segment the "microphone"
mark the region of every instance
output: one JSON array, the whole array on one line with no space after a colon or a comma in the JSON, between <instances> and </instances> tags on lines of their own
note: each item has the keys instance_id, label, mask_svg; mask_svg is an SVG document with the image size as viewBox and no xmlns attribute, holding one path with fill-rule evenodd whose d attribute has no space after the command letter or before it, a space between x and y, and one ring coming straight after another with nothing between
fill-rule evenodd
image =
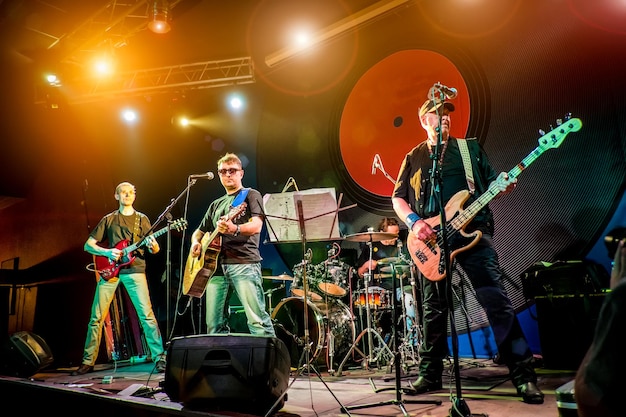
<instances>
[{"instance_id":1,"label":"microphone","mask_svg":"<svg viewBox=\"0 0 626 417\"><path fill-rule=\"evenodd\" d=\"M380 157L378 154L375 154L372 165L372 170L371 174L374 175L376 174L376 169L377 169L379 165L379 161Z\"/></svg>"},{"instance_id":2,"label":"microphone","mask_svg":"<svg viewBox=\"0 0 626 417\"><path fill-rule=\"evenodd\" d=\"M205 172L207 173L197 174L193 174L188 177L191 179L204 179L211 180L214 178L214 174L211 172Z\"/></svg>"},{"instance_id":3,"label":"microphone","mask_svg":"<svg viewBox=\"0 0 626 417\"><path fill-rule=\"evenodd\" d=\"M448 87L444 85L437 81L429 91L428 95L429 99L433 100L437 98L437 92L441 92L445 97L447 99L454 99L457 97L458 93L457 89L452 87Z\"/></svg>"}]
</instances>

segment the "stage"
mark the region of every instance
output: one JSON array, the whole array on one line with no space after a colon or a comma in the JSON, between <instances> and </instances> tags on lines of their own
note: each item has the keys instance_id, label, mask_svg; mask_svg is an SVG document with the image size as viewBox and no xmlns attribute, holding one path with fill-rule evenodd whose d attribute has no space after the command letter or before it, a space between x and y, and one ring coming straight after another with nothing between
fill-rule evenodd
<instances>
[{"instance_id":1,"label":"stage","mask_svg":"<svg viewBox=\"0 0 626 417\"><path fill-rule=\"evenodd\" d=\"M29 377L0 376L0 389L5 407L23 416L33 416L56 413L66 416L223 416L240 417L265 414L252 414L229 410L189 409L180 403L172 401L162 387L166 374L153 372L154 365L150 362L132 364L127 361L116 364L97 364L94 372L79 376L70 376L74 368L44 369ZM454 398L458 398L456 384L445 376L443 390L413 397L396 390L396 368L388 363L377 367L350 366L343 368L339 376L335 370L334 376L312 365L311 372L291 370L283 408L272 415L279 417L340 416L403 416L403 407L411 417L449 417ZM473 415L529 417L555 417L559 415L555 394L555 390L573 379L573 371L548 370L538 367L538 385L546 395L544 405L530 405L522 402L508 378L506 367L496 364L491 360L477 360L460 358L461 396ZM400 369L400 387L406 387L415 377L416 369Z\"/></svg>"}]
</instances>

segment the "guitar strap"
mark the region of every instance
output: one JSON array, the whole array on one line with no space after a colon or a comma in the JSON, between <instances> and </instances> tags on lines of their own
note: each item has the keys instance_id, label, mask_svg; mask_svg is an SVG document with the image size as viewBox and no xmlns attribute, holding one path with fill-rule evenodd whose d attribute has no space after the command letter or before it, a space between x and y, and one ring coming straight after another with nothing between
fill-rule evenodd
<instances>
[{"instance_id":1,"label":"guitar strap","mask_svg":"<svg viewBox=\"0 0 626 417\"><path fill-rule=\"evenodd\" d=\"M133 243L135 243L139 242L140 221L140 217L141 217L135 210L135 222L133 234Z\"/></svg>"},{"instance_id":2,"label":"guitar strap","mask_svg":"<svg viewBox=\"0 0 626 417\"><path fill-rule=\"evenodd\" d=\"M475 191L475 186L472 168L470 155L466 139L456 139L459 146L459 150L462 157L464 167L469 191L473 195Z\"/></svg>"}]
</instances>

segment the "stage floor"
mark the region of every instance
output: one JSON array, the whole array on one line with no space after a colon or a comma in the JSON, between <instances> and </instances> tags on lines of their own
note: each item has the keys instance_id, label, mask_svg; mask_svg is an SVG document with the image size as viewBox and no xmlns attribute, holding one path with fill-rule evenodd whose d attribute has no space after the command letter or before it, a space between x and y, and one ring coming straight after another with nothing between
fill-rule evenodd
<instances>
[{"instance_id":1,"label":"stage floor","mask_svg":"<svg viewBox=\"0 0 626 417\"><path fill-rule=\"evenodd\" d=\"M64 416L227 416L236 417L256 415L227 410L193 410L171 400L161 386L166 374L153 373L153 363L97 365L94 372L81 376L70 376L73 368L45 369L28 378L0 376L0 390L5 408L16 410L23 416L47 415L51 412L62 412ZM453 415L450 410L459 397L455 382L445 378L444 390L424 395L410 396L396 389L396 368L388 363L377 367L351 366L330 374L324 369L307 372L292 371L284 405L274 416L279 417L340 416L389 416L442 417ZM537 368L539 379L538 384L545 394L544 405L531 405L523 403L515 394L515 389L507 377L507 368L488 360L471 360L460 358L459 363L461 386L460 397L473 416L557 417L559 413L554 391L574 378L574 372ZM400 387L406 387L415 378L416 368L402 366L400 373Z\"/></svg>"}]
</instances>

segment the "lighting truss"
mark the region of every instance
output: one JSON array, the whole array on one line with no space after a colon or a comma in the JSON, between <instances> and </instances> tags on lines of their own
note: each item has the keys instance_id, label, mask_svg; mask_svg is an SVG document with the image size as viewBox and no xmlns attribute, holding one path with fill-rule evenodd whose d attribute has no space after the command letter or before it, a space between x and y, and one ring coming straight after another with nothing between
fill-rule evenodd
<instances>
[{"instance_id":1,"label":"lighting truss","mask_svg":"<svg viewBox=\"0 0 626 417\"><path fill-rule=\"evenodd\" d=\"M68 104L75 104L133 96L148 95L162 93L174 90L184 90L212 88L253 83L255 82L253 61L250 57L243 57L224 60L210 61L131 71L119 73L109 78L98 80L91 78L72 80L63 91L64 97ZM44 104L45 92L39 91L35 98L36 104Z\"/></svg>"}]
</instances>

